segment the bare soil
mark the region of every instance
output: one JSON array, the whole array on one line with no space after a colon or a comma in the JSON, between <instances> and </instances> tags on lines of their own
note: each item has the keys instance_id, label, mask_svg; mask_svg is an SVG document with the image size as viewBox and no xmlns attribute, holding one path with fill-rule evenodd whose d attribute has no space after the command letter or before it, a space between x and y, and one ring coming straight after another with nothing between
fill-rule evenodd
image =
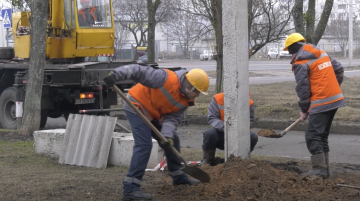
<instances>
[{"instance_id":1,"label":"bare soil","mask_svg":"<svg viewBox=\"0 0 360 201\"><path fill-rule=\"evenodd\" d=\"M230 157L226 163L212 167L207 165L200 167L211 175L211 182L193 186L172 186L167 171L146 172L143 181L142 190L154 195L153 200L167 201L172 200L271 200L317 200L321 201L336 200L360 200L360 189L340 187L336 184L343 184L355 186L360 186L360 165L331 163L332 177L324 180L318 177L303 177L298 174L310 168L309 162L282 158L256 158L243 160L237 157ZM113 200L120 200L122 191L122 181L128 171L126 167L109 166L105 169L99 169L58 164L58 159L52 159L48 157L34 154L32 136L20 136L16 133L0 132L0 200ZM187 160L199 160L200 151L184 148L181 152Z\"/></svg>"},{"instance_id":2,"label":"bare soil","mask_svg":"<svg viewBox=\"0 0 360 201\"><path fill-rule=\"evenodd\" d=\"M153 195L155 200L165 201L172 200L245 200L249 201L266 200L316 200L320 201L337 200L360 200L360 189L336 186L342 184L360 187L360 165L331 163L331 177L324 180L318 177L303 177L299 174L310 169L310 162L286 158L252 156L252 159L241 160L240 158L230 157L226 163L212 167L207 165L201 167L212 176L211 182L194 186L172 186L168 171L146 172L143 181L142 190ZM19 135L15 132L0 131L0 200L35 200L39 201L52 200L121 200L122 188L122 182L127 172L127 167L109 166L105 169L100 169L63 165L59 164L57 159L34 154L33 137ZM262 85L250 85L251 96L255 104L255 114L257 118L295 120L299 115L295 90L295 82L287 82ZM338 110L334 121L359 123L360 105L358 87L360 83L360 78L346 78L341 87L346 98L347 106ZM206 116L208 104L215 93L214 87L211 86L209 96L199 96L196 107L191 107L188 111L188 115ZM182 154L186 160L199 160L202 156L202 151L186 147L182 149ZM201 132L195 125L182 126L181 138L192 138L195 132ZM256 72L249 75L256 76L272 76L270 72ZM216 156L221 156L219 151Z\"/></svg>"}]
</instances>

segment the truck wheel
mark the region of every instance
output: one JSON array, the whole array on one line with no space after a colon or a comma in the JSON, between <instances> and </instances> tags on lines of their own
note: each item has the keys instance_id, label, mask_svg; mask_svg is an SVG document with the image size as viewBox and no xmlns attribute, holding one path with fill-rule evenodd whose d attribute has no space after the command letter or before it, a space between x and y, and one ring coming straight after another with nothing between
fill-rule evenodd
<instances>
[{"instance_id":1,"label":"truck wheel","mask_svg":"<svg viewBox=\"0 0 360 201\"><path fill-rule=\"evenodd\" d=\"M13 59L14 57L14 48L12 47L0 47L0 59Z\"/></svg>"},{"instance_id":2,"label":"truck wheel","mask_svg":"<svg viewBox=\"0 0 360 201\"><path fill-rule=\"evenodd\" d=\"M11 87L10 87L6 89L5 89L0 96L0 125L5 129L15 129L17 128L16 119L16 93L15 88Z\"/></svg>"},{"instance_id":3,"label":"truck wheel","mask_svg":"<svg viewBox=\"0 0 360 201\"><path fill-rule=\"evenodd\" d=\"M48 114L48 110L41 110L41 116L40 125L40 129L43 129L45 127L47 120Z\"/></svg>"},{"instance_id":4,"label":"truck wheel","mask_svg":"<svg viewBox=\"0 0 360 201\"><path fill-rule=\"evenodd\" d=\"M70 113L65 113L63 114L66 121L67 121Z\"/></svg>"}]
</instances>

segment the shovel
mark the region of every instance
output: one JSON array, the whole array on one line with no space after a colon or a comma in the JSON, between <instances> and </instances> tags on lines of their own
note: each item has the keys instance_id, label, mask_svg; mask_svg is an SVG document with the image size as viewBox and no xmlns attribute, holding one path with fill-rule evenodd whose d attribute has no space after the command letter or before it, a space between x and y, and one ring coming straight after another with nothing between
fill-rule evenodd
<instances>
[{"instance_id":1,"label":"shovel","mask_svg":"<svg viewBox=\"0 0 360 201\"><path fill-rule=\"evenodd\" d=\"M294 127L300 122L301 122L301 118L298 119L284 130L279 134L274 131L275 130L269 129L262 129L258 132L258 136L260 136L270 138L279 138L283 137L286 133Z\"/></svg>"},{"instance_id":2,"label":"shovel","mask_svg":"<svg viewBox=\"0 0 360 201\"><path fill-rule=\"evenodd\" d=\"M171 151L182 161L184 165L182 169L182 171L191 176L201 181L202 183L211 181L210 180L210 176L205 172L201 169L195 165L190 165L186 163L186 162L177 150L173 147L171 147ZM123 100L134 110L137 114L151 129L161 141L161 143L165 143L168 142L167 140L154 126L129 100L121 91L115 84L113 88L116 92L116 93L120 95Z\"/></svg>"}]
</instances>

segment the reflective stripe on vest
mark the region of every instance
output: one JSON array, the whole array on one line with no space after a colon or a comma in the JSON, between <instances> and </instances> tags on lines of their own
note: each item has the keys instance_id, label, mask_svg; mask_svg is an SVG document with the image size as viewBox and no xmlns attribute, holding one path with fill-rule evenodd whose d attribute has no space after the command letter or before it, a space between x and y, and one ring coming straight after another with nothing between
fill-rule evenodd
<instances>
[{"instance_id":1,"label":"reflective stripe on vest","mask_svg":"<svg viewBox=\"0 0 360 201\"><path fill-rule=\"evenodd\" d=\"M218 93L220 94L215 94L214 97L215 100L219 109L220 115L221 120L224 121L224 93ZM253 102L250 98L250 93L249 96L249 106L250 108L253 104Z\"/></svg>"},{"instance_id":2,"label":"reflective stripe on vest","mask_svg":"<svg viewBox=\"0 0 360 201\"><path fill-rule=\"evenodd\" d=\"M179 102L175 101L174 99L169 93L163 85L161 88L160 86L160 89L163 94L172 105L180 109L181 110L186 108L189 106L184 105Z\"/></svg>"},{"instance_id":3,"label":"reflective stripe on vest","mask_svg":"<svg viewBox=\"0 0 360 201\"><path fill-rule=\"evenodd\" d=\"M151 120L151 118L148 111L143 107L141 105L138 101L134 99L131 95L127 94L128 99L135 105L140 107L143 112L143 113L148 120Z\"/></svg>"},{"instance_id":4,"label":"reflective stripe on vest","mask_svg":"<svg viewBox=\"0 0 360 201\"><path fill-rule=\"evenodd\" d=\"M311 94L310 102L310 106L309 110L312 111L314 107L324 105L330 104L339 100L344 99L343 95L337 81L335 74L332 69L327 69L328 67L332 67L331 60L325 52L321 50L319 57L315 59L311 59L306 62L302 63L304 61L296 61L295 64L301 65L307 68L307 66L310 68L309 79ZM319 50L309 45L305 45L303 49L308 52L312 53L316 55ZM309 100L303 100L298 103L306 102Z\"/></svg>"},{"instance_id":5,"label":"reflective stripe on vest","mask_svg":"<svg viewBox=\"0 0 360 201\"><path fill-rule=\"evenodd\" d=\"M323 99L316 100L311 102L310 106L313 106L318 104L322 104L328 102L332 102L343 97L343 95L341 92L340 94L334 95L334 96Z\"/></svg>"},{"instance_id":6,"label":"reflective stripe on vest","mask_svg":"<svg viewBox=\"0 0 360 201\"><path fill-rule=\"evenodd\" d=\"M156 88L150 88L140 84L139 83L130 89L128 94L137 102L133 101L132 102L138 105L142 108L144 113L148 112L147 113L150 120L155 119L160 119L166 114L170 114L182 110L186 109L189 105L189 100L180 92L181 86L180 79L176 73L169 70L165 70L167 74L166 80L162 87Z\"/></svg>"}]
</instances>

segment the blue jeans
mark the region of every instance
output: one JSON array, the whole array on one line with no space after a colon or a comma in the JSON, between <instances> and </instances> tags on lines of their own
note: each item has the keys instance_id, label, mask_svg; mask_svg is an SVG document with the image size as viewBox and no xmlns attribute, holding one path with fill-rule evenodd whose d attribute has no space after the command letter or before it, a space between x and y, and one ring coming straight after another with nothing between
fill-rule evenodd
<instances>
[{"instance_id":1,"label":"blue jeans","mask_svg":"<svg viewBox=\"0 0 360 201\"><path fill-rule=\"evenodd\" d=\"M141 118L136 114L134 114L125 110L128 119L130 123L134 141L133 154L131 160L130 166L126 177L123 183L123 193L127 193L135 191L140 191L141 182L150 157L151 152L152 148L152 138L158 141L158 145L162 146L160 140L151 130ZM174 184L179 184L186 183L189 179L187 175L179 169L183 167L180 160L173 152L169 151L165 151L165 155L167 160L167 165ZM173 140L175 148L180 152L180 141L178 136L176 135ZM158 120L154 120L150 122L159 130L161 130L161 126Z\"/></svg>"}]
</instances>

